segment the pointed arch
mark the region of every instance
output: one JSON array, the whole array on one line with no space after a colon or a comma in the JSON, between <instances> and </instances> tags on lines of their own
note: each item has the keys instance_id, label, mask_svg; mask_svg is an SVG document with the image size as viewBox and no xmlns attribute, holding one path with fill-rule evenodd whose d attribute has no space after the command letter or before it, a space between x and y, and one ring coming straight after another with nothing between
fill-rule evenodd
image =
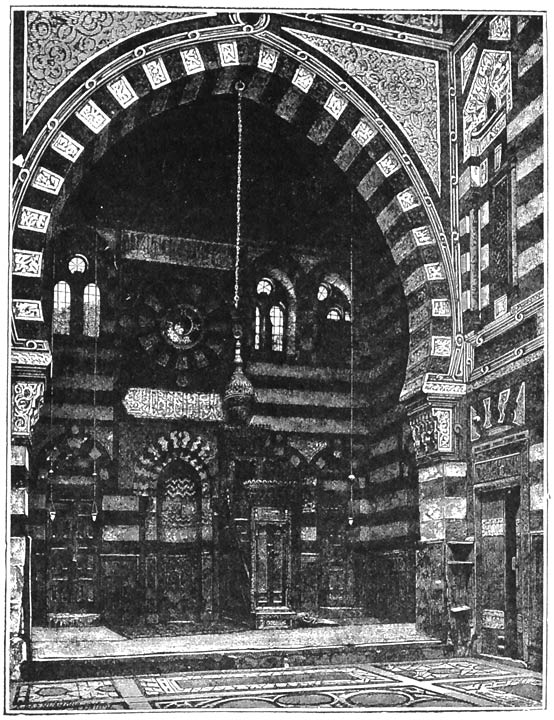
<instances>
[{"instance_id":1,"label":"pointed arch","mask_svg":"<svg viewBox=\"0 0 554 720\"><path fill-rule=\"evenodd\" d=\"M434 189L428 188L398 132L391 130L379 114L384 112L377 102L361 95L352 81L344 81L331 61L316 59L298 43L264 31L263 41L241 23L235 31L226 29L225 42L213 39L214 29L200 26L191 36L187 31L154 40L111 61L61 102L44 128L26 140L30 149L14 187L15 247L50 242L55 221L82 176L83 164L104 154L116 140L142 122L179 105L194 101L203 85L213 92L234 92L234 76L228 68L239 65L245 84L244 98L265 106L280 118L298 127L308 138L330 154L368 206L392 252L413 317L426 317L426 321L411 331L407 371L402 396L403 400L419 391L427 373L455 380L460 374L463 339L461 335L461 317L450 249L433 199ZM104 89L123 77L138 98L130 106L121 99L108 109ZM67 161L62 175L54 174L42 165L53 152ZM311 127L304 127L298 109L307 101L318 110ZM278 78L279 99L263 92L272 77ZM44 173L64 191L57 195L45 189ZM437 298L448 298L436 315ZM168 93L170 83L180 83L179 91ZM155 65L157 78L166 77L160 85L152 73ZM40 209L36 209L36 193L40 193ZM147 79L137 85L136 73ZM19 278L13 278L15 295ZM187 60L181 52L187 48Z\"/></svg>"},{"instance_id":2,"label":"pointed arch","mask_svg":"<svg viewBox=\"0 0 554 720\"><path fill-rule=\"evenodd\" d=\"M148 495L156 492L158 479L163 469L173 462L180 460L188 464L195 472L202 483L202 495L209 494L208 478L214 473L211 462L215 454L209 443L199 436L194 437L185 431L174 431L166 435L162 436L142 451L136 466L134 489L135 493L141 495Z\"/></svg>"}]
</instances>

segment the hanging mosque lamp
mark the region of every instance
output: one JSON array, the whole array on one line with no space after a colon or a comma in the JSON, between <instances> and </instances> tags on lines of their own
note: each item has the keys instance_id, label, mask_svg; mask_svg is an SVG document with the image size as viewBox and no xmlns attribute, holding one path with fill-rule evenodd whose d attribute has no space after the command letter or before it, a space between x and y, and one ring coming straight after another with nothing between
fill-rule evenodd
<instances>
[{"instance_id":1,"label":"hanging mosque lamp","mask_svg":"<svg viewBox=\"0 0 554 720\"><path fill-rule=\"evenodd\" d=\"M245 87L243 82L239 81L236 85L237 95L237 165L236 206L236 229L234 279L234 304L233 335L235 342L234 370L224 393L223 403L228 423L232 425L248 425L252 417L255 398L255 392L252 384L243 372L242 349L242 328L239 321L238 311L239 303L240 257L241 245L241 196L242 174L242 93Z\"/></svg>"}]
</instances>

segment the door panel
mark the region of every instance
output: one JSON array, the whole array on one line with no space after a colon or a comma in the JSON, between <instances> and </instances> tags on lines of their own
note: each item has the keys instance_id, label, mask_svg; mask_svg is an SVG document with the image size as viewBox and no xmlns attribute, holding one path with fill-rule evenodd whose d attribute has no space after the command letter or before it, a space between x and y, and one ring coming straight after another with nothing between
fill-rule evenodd
<instances>
[{"instance_id":1,"label":"door panel","mask_svg":"<svg viewBox=\"0 0 554 720\"><path fill-rule=\"evenodd\" d=\"M97 531L91 516L91 500L55 498L56 514L54 520L48 519L47 535L49 546L47 561L47 613L96 612L96 594L98 566Z\"/></svg>"},{"instance_id":2,"label":"door panel","mask_svg":"<svg viewBox=\"0 0 554 720\"><path fill-rule=\"evenodd\" d=\"M519 611L522 606L518 599L521 595L521 588L518 589L518 563L520 555L519 549L518 518L520 506L519 499L519 488L514 487L506 491L505 502L505 516L506 520L505 545L506 554L505 561L505 608L506 612L505 621L505 655L514 658L521 656L518 651L518 645L521 646L521 637L518 644L518 635L521 636L521 617L518 623ZM520 629L518 633L518 624Z\"/></svg>"},{"instance_id":3,"label":"door panel","mask_svg":"<svg viewBox=\"0 0 554 720\"><path fill-rule=\"evenodd\" d=\"M521 635L521 618L517 622L521 606L522 589L518 587L517 574L519 536L516 531L516 527L519 514L519 486L499 490L483 491L480 497L481 501L480 525L481 559L479 575L482 640L482 652L496 656L521 657L522 646Z\"/></svg>"},{"instance_id":4,"label":"door panel","mask_svg":"<svg viewBox=\"0 0 554 720\"><path fill-rule=\"evenodd\" d=\"M321 492L320 497L317 534L320 539L320 563L319 604L320 608L345 608L354 606L354 581L353 550L351 541L347 516L347 502L344 496L336 492Z\"/></svg>"},{"instance_id":5,"label":"door panel","mask_svg":"<svg viewBox=\"0 0 554 720\"><path fill-rule=\"evenodd\" d=\"M185 463L175 462L167 468L158 482L159 492L157 503L158 544L157 549L157 583L158 611L162 621L177 621L198 620L201 611L202 595L202 559L201 552L202 542L201 487L198 479L192 476L190 468Z\"/></svg>"},{"instance_id":6,"label":"door panel","mask_svg":"<svg viewBox=\"0 0 554 720\"><path fill-rule=\"evenodd\" d=\"M278 608L287 606L289 601L290 587L290 518L287 511L274 508L262 508L258 507L253 509L253 598L255 607L265 606Z\"/></svg>"},{"instance_id":7,"label":"door panel","mask_svg":"<svg viewBox=\"0 0 554 720\"><path fill-rule=\"evenodd\" d=\"M159 609L163 620L196 620L200 609L200 587L199 566L197 553L193 550L185 554L163 554L159 560L159 575L158 579L159 601Z\"/></svg>"}]
</instances>

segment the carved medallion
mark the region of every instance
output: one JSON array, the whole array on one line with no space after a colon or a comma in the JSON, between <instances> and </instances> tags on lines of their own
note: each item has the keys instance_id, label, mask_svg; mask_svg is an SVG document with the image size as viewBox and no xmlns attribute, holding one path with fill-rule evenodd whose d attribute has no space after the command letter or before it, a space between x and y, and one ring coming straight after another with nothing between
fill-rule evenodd
<instances>
[{"instance_id":1,"label":"carved medallion","mask_svg":"<svg viewBox=\"0 0 554 720\"><path fill-rule=\"evenodd\" d=\"M213 389L214 369L225 359L230 360L231 338L230 315L221 298L226 296L224 292L213 291L207 283L169 283L162 285L146 285L137 291L128 294L119 322L120 327L130 346L133 359L128 363L129 373L128 384L151 384L152 371L166 387L177 387L183 389Z\"/></svg>"},{"instance_id":2,"label":"carved medallion","mask_svg":"<svg viewBox=\"0 0 554 720\"><path fill-rule=\"evenodd\" d=\"M197 309L189 305L179 305L168 312L160 322L160 327L162 335L169 344L180 350L184 349L189 350L196 346L202 340L204 325L203 318Z\"/></svg>"}]
</instances>

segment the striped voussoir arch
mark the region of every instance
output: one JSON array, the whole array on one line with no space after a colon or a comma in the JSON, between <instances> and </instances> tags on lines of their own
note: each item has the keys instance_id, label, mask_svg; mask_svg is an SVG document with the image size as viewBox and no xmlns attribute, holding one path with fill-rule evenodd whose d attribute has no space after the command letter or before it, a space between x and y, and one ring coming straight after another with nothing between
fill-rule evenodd
<instances>
[{"instance_id":1,"label":"striped voussoir arch","mask_svg":"<svg viewBox=\"0 0 554 720\"><path fill-rule=\"evenodd\" d=\"M133 488L137 494L150 495L157 493L158 480L163 470L173 462L182 461L194 470L202 486L202 496L209 497L209 484L208 480L211 475L210 461L214 456L214 452L208 442L200 437L194 437L185 431L175 431L160 437L143 451L136 465L135 478Z\"/></svg>"},{"instance_id":2,"label":"striped voussoir arch","mask_svg":"<svg viewBox=\"0 0 554 720\"><path fill-rule=\"evenodd\" d=\"M66 201L87 170L117 141L138 126L167 111L212 96L236 93L235 84L240 79L245 85L243 96L274 113L330 154L374 214L398 266L410 314L410 345L405 388L414 386L414 380L427 372L448 373L453 344L451 281L427 210L433 201L417 192L404 166L405 157L394 151L376 123L345 98L345 83L334 86L311 68L307 52L290 53L243 33L238 37L192 43L185 36L165 44L165 50L153 56L141 47L103 69L102 73L83 84L70 112L51 119L30 152L15 184L13 312L18 337L33 339L44 337L41 297L42 281L42 254L56 230L56 223Z\"/></svg>"}]
</instances>

